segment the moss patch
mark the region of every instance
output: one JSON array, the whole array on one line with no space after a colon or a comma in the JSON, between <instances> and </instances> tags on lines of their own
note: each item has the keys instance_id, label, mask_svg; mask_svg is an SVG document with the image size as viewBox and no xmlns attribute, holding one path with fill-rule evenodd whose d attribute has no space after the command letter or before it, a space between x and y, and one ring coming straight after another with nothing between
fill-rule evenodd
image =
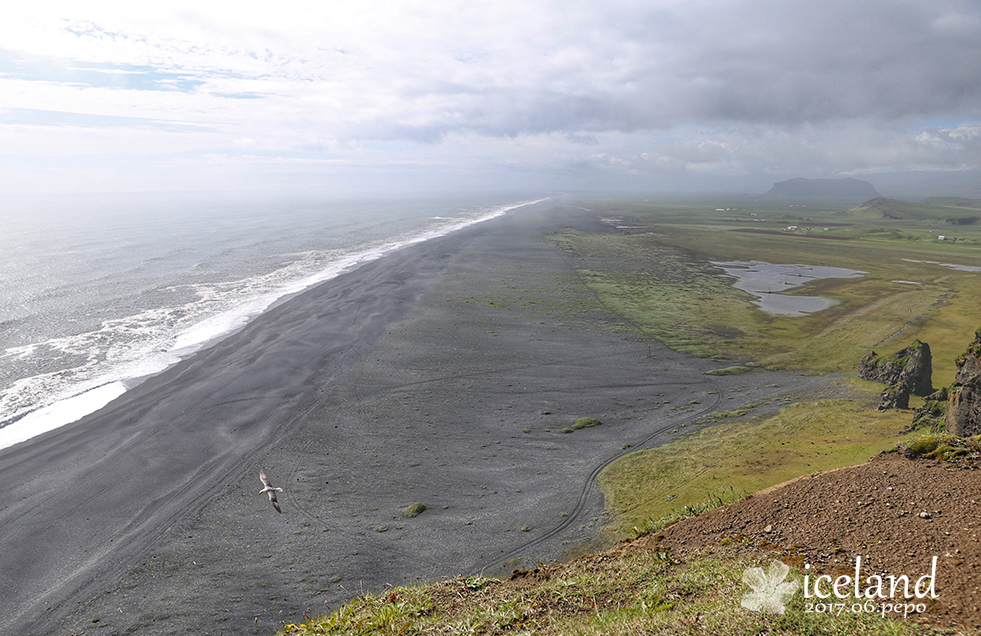
<instances>
[{"instance_id":1,"label":"moss patch","mask_svg":"<svg viewBox=\"0 0 981 636\"><path fill-rule=\"evenodd\" d=\"M406 518L413 518L419 515L427 509L427 506L423 503L418 502L404 508L402 511L402 516Z\"/></svg>"},{"instance_id":2,"label":"moss patch","mask_svg":"<svg viewBox=\"0 0 981 636\"><path fill-rule=\"evenodd\" d=\"M573 430L580 430L586 428L598 427L603 425L603 422L596 418L590 417L581 417L576 420L572 426Z\"/></svg>"}]
</instances>

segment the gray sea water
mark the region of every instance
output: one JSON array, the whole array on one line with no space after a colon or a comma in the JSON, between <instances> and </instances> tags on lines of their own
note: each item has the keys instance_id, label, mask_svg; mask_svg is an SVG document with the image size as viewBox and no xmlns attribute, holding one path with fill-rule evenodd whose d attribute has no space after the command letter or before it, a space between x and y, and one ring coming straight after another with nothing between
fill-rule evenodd
<instances>
[{"instance_id":1,"label":"gray sea water","mask_svg":"<svg viewBox=\"0 0 981 636\"><path fill-rule=\"evenodd\" d=\"M343 201L308 198L252 198L216 195L120 194L116 195L32 196L9 197L0 203L0 449L92 413L142 380L233 332L280 300L398 248L498 216L536 198L427 198Z\"/></svg>"}]
</instances>

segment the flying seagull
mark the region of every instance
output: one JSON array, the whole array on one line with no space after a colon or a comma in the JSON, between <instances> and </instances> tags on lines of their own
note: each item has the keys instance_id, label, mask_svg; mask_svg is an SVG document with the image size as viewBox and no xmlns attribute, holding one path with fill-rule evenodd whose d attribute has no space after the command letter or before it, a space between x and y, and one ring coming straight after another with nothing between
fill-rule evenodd
<instances>
[{"instance_id":1,"label":"flying seagull","mask_svg":"<svg viewBox=\"0 0 981 636\"><path fill-rule=\"evenodd\" d=\"M258 493L260 494L267 493L272 506L279 512L282 513L282 511L277 500L276 492L283 492L283 489L279 487L273 487L263 470L260 470L259 477L264 486L264 488Z\"/></svg>"}]
</instances>

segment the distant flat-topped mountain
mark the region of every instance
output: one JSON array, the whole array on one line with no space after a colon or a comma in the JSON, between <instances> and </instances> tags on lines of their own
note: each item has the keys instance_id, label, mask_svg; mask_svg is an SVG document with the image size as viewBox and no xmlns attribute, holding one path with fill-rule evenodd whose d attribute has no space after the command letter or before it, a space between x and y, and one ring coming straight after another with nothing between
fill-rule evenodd
<instances>
[{"instance_id":1,"label":"distant flat-topped mountain","mask_svg":"<svg viewBox=\"0 0 981 636\"><path fill-rule=\"evenodd\" d=\"M881 196L870 183L853 178L831 179L817 179L796 178L775 183L771 189L762 196L767 199L792 200L824 200L840 202L853 202L857 203Z\"/></svg>"}]
</instances>

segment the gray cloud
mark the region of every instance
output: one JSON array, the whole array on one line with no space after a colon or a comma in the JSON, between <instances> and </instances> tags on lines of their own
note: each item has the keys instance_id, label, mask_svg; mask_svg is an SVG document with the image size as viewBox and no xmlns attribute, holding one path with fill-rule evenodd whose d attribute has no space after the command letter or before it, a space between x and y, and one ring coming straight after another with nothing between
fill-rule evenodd
<instances>
[{"instance_id":1,"label":"gray cloud","mask_svg":"<svg viewBox=\"0 0 981 636\"><path fill-rule=\"evenodd\" d=\"M304 183L348 160L349 170L466 173L493 184L503 172L539 175L543 184L675 182L754 175L831 176L911 172L971 175L981 167L981 5L975 0L823 0L615 0L603 3L501 0L493 3L411 1L380 4L371 12L333 3L310 4L291 12L221 14L204 3L168 22L158 17L139 25L110 14L52 21L61 48L0 52L0 82L12 82L7 115L10 163L17 165L14 147L30 154L85 155L27 113L56 113L80 142L109 156L123 126L139 130L148 155L185 147L167 166L185 165L189 174L209 156L237 157L221 164L233 183L258 181L277 156L308 155L312 162L284 162L280 175L294 169ZM147 133L147 122L180 122L180 129L159 126ZM0 27L5 42L16 42L18 30ZM116 131L99 138L99 127Z\"/></svg>"},{"instance_id":2,"label":"gray cloud","mask_svg":"<svg viewBox=\"0 0 981 636\"><path fill-rule=\"evenodd\" d=\"M508 59L492 59L482 50L458 52L457 59L479 59L492 66L454 69L455 82L434 79L427 70L413 69L418 75L397 93L409 104L424 99L432 107L426 123L375 127L370 133L433 140L449 131L465 129L488 135L511 136L559 131L632 131L663 128L694 121L788 125L852 119L979 118L981 106L981 5L962 2L913 3L896 0L805 2L745 1L720 3L682 3L669 10L646 10L635 5L580 15L559 33L522 33L532 40L515 45L521 54ZM563 55L577 57L574 65L563 61ZM496 72L490 83L488 69Z\"/></svg>"}]
</instances>

